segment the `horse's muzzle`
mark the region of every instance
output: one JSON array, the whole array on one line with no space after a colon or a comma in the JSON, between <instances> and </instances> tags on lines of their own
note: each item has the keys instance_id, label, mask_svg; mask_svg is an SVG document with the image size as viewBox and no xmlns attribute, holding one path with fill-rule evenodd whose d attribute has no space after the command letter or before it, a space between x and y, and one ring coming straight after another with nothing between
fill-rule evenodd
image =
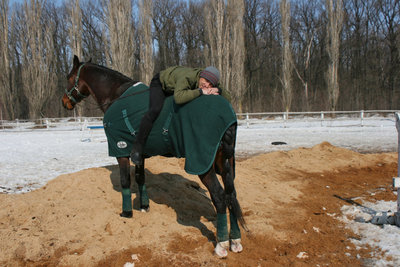
<instances>
[{"instance_id":1,"label":"horse's muzzle","mask_svg":"<svg viewBox=\"0 0 400 267\"><path fill-rule=\"evenodd\" d=\"M65 109L70 110L74 109L74 106L71 102L69 98L65 95L64 95L62 99L62 104Z\"/></svg>"}]
</instances>

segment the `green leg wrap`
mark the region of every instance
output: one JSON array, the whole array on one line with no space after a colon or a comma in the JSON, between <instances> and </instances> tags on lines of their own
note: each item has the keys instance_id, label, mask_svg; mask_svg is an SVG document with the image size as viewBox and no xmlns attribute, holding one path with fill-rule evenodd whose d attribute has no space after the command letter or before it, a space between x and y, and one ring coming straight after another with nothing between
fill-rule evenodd
<instances>
[{"instance_id":1,"label":"green leg wrap","mask_svg":"<svg viewBox=\"0 0 400 267\"><path fill-rule=\"evenodd\" d=\"M224 214L217 213L217 242L223 242L228 240L229 239L228 235L227 222L227 216L228 215Z\"/></svg>"},{"instance_id":2,"label":"green leg wrap","mask_svg":"<svg viewBox=\"0 0 400 267\"><path fill-rule=\"evenodd\" d=\"M144 185L139 185L138 188L139 188L140 202L141 207L145 206L149 206L149 198L147 194L146 186Z\"/></svg>"},{"instance_id":3,"label":"green leg wrap","mask_svg":"<svg viewBox=\"0 0 400 267\"><path fill-rule=\"evenodd\" d=\"M125 188L127 189L122 189L122 210L125 211L132 211L132 205L131 192L129 188Z\"/></svg>"},{"instance_id":4,"label":"green leg wrap","mask_svg":"<svg viewBox=\"0 0 400 267\"><path fill-rule=\"evenodd\" d=\"M241 238L241 234L240 230L236 216L230 213L230 228L231 226L229 237L231 239L236 239Z\"/></svg>"}]
</instances>

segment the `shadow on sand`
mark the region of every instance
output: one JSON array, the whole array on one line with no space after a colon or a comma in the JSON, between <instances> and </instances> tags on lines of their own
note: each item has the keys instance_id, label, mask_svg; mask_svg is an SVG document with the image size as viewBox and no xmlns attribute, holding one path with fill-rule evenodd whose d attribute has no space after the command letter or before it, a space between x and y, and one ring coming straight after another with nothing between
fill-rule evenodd
<instances>
[{"instance_id":1,"label":"shadow on sand","mask_svg":"<svg viewBox=\"0 0 400 267\"><path fill-rule=\"evenodd\" d=\"M207 191L200 187L198 183L190 180L180 175L168 173L154 174L145 169L146 182L146 186L149 198L151 200L158 204L165 205L174 209L176 213L178 223L187 226L196 227L211 243L216 241L214 232L209 229L201 221L202 216L213 223L216 228L216 213L213 205L210 199L206 194ZM117 165L105 167L111 171L110 178L114 190L121 192L120 176L119 169ZM131 167L131 190L133 199L133 208L138 211L140 207L137 184L134 180L134 167ZM151 211L151 203L150 205L150 213Z\"/></svg>"}]
</instances>

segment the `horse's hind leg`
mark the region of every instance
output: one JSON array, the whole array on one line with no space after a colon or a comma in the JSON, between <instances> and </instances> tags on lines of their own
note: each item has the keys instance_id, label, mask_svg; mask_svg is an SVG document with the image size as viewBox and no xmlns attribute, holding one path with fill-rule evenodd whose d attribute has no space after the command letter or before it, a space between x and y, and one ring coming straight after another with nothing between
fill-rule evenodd
<instances>
[{"instance_id":1,"label":"horse's hind leg","mask_svg":"<svg viewBox=\"0 0 400 267\"><path fill-rule=\"evenodd\" d=\"M229 236L228 234L227 223L226 206L224 198L224 191L222 187L217 178L217 177L213 167L209 171L204 174L199 176L202 182L207 188L210 194L213 203L216 209L217 213L217 245L215 249L215 253L220 257L226 257L228 253L227 250L229 247Z\"/></svg>"},{"instance_id":2,"label":"horse's hind leg","mask_svg":"<svg viewBox=\"0 0 400 267\"><path fill-rule=\"evenodd\" d=\"M132 201L130 187L131 183L130 178L130 165L129 158L121 157L117 159L118 163L120 172L120 179L122 190L122 213L120 213L120 216L123 217L131 218L132 216Z\"/></svg>"},{"instance_id":3,"label":"horse's hind leg","mask_svg":"<svg viewBox=\"0 0 400 267\"><path fill-rule=\"evenodd\" d=\"M235 159L234 152L235 148L236 130L236 124L234 124L226 131L222 139L221 144L221 148L218 152L216 158L216 166L220 173L224 184L225 192L225 200L229 210L230 216L230 229L229 238L231 242L231 250L234 252L240 252L244 249L241 244L241 234L240 229L238 223L238 219L243 227L247 229L242 213L239 203L236 197L236 192L234 184L235 174Z\"/></svg>"},{"instance_id":4,"label":"horse's hind leg","mask_svg":"<svg viewBox=\"0 0 400 267\"><path fill-rule=\"evenodd\" d=\"M140 206L141 211L145 212L148 211L149 211L149 200L145 184L145 178L144 165L144 161L143 159L143 164L135 166L135 180L138 185L139 192Z\"/></svg>"}]
</instances>

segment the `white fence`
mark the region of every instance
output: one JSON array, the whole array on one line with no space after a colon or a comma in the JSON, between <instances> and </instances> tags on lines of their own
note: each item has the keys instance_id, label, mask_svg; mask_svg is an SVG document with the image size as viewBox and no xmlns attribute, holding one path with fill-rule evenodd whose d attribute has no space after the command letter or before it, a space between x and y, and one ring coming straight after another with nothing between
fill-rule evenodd
<instances>
[{"instance_id":1,"label":"white fence","mask_svg":"<svg viewBox=\"0 0 400 267\"><path fill-rule=\"evenodd\" d=\"M87 129L92 126L103 126L102 117L66 117L64 118L45 118L34 120L20 120L8 121L4 120L0 121L0 131L21 131L44 130L83 130Z\"/></svg>"},{"instance_id":2,"label":"white fence","mask_svg":"<svg viewBox=\"0 0 400 267\"><path fill-rule=\"evenodd\" d=\"M354 126L368 126L368 121L379 119L382 120L389 120L395 122L395 114L399 110L372 110L362 111L332 111L310 112L276 112L254 113L237 113L238 122L240 126L249 127L261 124L266 124L270 127L295 127L297 123L301 122L303 127L305 122L309 126L319 127ZM15 121L0 120L0 131L21 131L44 130L82 130L98 128L103 126L102 117L66 117L64 118L44 118L36 120L13 120Z\"/></svg>"},{"instance_id":3,"label":"white fence","mask_svg":"<svg viewBox=\"0 0 400 267\"><path fill-rule=\"evenodd\" d=\"M309 126L335 127L338 126L342 127L345 126L369 126L368 121L376 121L377 119L384 120L389 120L395 123L395 114L398 110L370 110L366 111L362 110L360 111L331 111L309 112L279 112L257 113L238 113L237 116L239 125L245 126L248 128L252 125L263 124L267 124L271 127L277 126L278 127L295 127L297 122L301 122L304 127L304 122Z\"/></svg>"}]
</instances>

